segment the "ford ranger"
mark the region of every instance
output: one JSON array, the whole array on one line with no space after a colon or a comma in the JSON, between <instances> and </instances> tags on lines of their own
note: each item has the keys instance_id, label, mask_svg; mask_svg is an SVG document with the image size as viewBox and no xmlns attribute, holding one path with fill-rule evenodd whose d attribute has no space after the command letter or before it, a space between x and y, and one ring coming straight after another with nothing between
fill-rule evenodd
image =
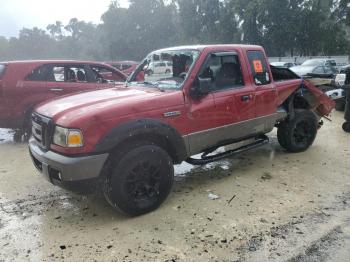
<instances>
[{"instance_id":1,"label":"ford ranger","mask_svg":"<svg viewBox=\"0 0 350 262\"><path fill-rule=\"evenodd\" d=\"M32 137L29 144L30 154L36 168L53 184L69 188L86 182L94 184L101 188L107 201L115 208L130 215L140 215L156 209L166 198L171 190L174 174L173 165L186 161L193 164L200 165L236 154L268 143L267 134L276 126L279 144L288 152L302 152L311 146L322 123L321 118L328 115L334 107L334 102L309 82L301 79L290 70L270 67L263 48L259 46L245 45L208 45L206 46L184 46L158 50L148 55L128 79L124 86L78 94L65 97L39 105L32 115ZM171 72L161 72L147 75L149 65L159 61L169 62L173 67ZM243 146L215 154L216 148L243 141L251 141ZM201 157L192 157L200 153ZM144 77L140 81L140 74Z\"/></svg>"}]
</instances>

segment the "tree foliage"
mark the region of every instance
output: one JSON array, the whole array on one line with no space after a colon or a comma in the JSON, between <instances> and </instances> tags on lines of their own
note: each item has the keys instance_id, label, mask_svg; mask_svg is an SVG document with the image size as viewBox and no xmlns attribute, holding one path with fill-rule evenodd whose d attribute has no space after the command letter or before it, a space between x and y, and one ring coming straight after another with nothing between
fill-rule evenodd
<instances>
[{"instance_id":1,"label":"tree foliage","mask_svg":"<svg viewBox=\"0 0 350 262\"><path fill-rule=\"evenodd\" d=\"M348 54L350 50L350 7L349 0L201 0L130 0L129 8L124 8L115 0L101 17L102 23L97 25L72 18L65 26L59 21L47 26L46 31L38 28L23 28L20 32L18 37L7 39L0 36L0 60L42 58L93 59L97 60L140 59L152 50L175 45L229 43L259 44L264 46L270 56L297 55L327 55Z\"/></svg>"}]
</instances>

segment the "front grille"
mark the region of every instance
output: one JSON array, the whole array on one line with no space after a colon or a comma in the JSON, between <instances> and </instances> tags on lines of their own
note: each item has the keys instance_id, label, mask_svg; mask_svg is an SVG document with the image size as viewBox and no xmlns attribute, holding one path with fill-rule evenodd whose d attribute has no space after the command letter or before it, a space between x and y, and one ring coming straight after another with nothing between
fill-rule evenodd
<instances>
[{"instance_id":1,"label":"front grille","mask_svg":"<svg viewBox=\"0 0 350 262\"><path fill-rule=\"evenodd\" d=\"M33 112L32 117L32 134L34 138L37 142L40 147L46 149L48 149L50 145L52 136L52 124L51 119L47 118Z\"/></svg>"}]
</instances>

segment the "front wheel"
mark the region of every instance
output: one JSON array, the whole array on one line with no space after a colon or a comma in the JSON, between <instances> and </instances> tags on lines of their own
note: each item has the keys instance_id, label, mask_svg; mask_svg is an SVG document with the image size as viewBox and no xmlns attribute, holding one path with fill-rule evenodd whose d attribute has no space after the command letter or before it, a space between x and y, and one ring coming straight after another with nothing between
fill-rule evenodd
<instances>
[{"instance_id":1,"label":"front wheel","mask_svg":"<svg viewBox=\"0 0 350 262\"><path fill-rule=\"evenodd\" d=\"M302 111L297 111L294 118L281 123L278 129L277 134L278 140L281 146L290 152L302 152L308 149L313 143L315 139L317 132L317 119L315 115L310 111L304 110L300 110Z\"/></svg>"},{"instance_id":2,"label":"front wheel","mask_svg":"<svg viewBox=\"0 0 350 262\"><path fill-rule=\"evenodd\" d=\"M103 190L106 200L114 207L129 215L135 216L144 214L152 211L159 207L169 194L173 183L174 175L174 170L172 161L169 155L160 147L153 145L142 145L132 148L132 147L120 154L117 154L119 159L114 158L110 159L110 169L104 180Z\"/></svg>"}]
</instances>

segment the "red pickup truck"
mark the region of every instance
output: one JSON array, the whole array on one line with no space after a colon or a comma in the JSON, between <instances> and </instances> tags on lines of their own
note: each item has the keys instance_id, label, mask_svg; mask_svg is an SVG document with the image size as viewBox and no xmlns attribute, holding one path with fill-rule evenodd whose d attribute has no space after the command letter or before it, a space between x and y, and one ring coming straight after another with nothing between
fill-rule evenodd
<instances>
[{"instance_id":1,"label":"red pickup truck","mask_svg":"<svg viewBox=\"0 0 350 262\"><path fill-rule=\"evenodd\" d=\"M113 87L117 83L123 84L128 76L111 66L101 63L84 61L54 60L33 60L31 61L20 61L0 62L0 128L11 128L17 130L14 140L20 140L23 133L30 131L31 114L34 107L41 102L64 95L86 91Z\"/></svg>"},{"instance_id":2,"label":"red pickup truck","mask_svg":"<svg viewBox=\"0 0 350 262\"><path fill-rule=\"evenodd\" d=\"M156 209L166 198L172 187L174 172L173 165L185 161L195 164L203 164L262 145L269 141L265 134L271 132L274 127L278 127L278 140L281 146L290 152L302 152L311 146L322 123L321 117L329 114L334 107L334 102L311 84L303 80L287 69L270 68L263 48L259 46L239 45L213 45L176 47L156 51L147 56L130 77L125 86L121 87L79 94L66 97L40 105L32 115L33 133L29 146L34 165L51 183L65 187L80 185L84 182L94 183L102 189L106 199L113 207L131 215L140 215ZM148 66L156 61L168 61L172 63L172 72L146 75L142 81L137 80L139 75L148 70ZM217 154L212 153L219 147L244 140L249 141L245 146ZM200 158L190 157L202 153Z\"/></svg>"}]
</instances>

